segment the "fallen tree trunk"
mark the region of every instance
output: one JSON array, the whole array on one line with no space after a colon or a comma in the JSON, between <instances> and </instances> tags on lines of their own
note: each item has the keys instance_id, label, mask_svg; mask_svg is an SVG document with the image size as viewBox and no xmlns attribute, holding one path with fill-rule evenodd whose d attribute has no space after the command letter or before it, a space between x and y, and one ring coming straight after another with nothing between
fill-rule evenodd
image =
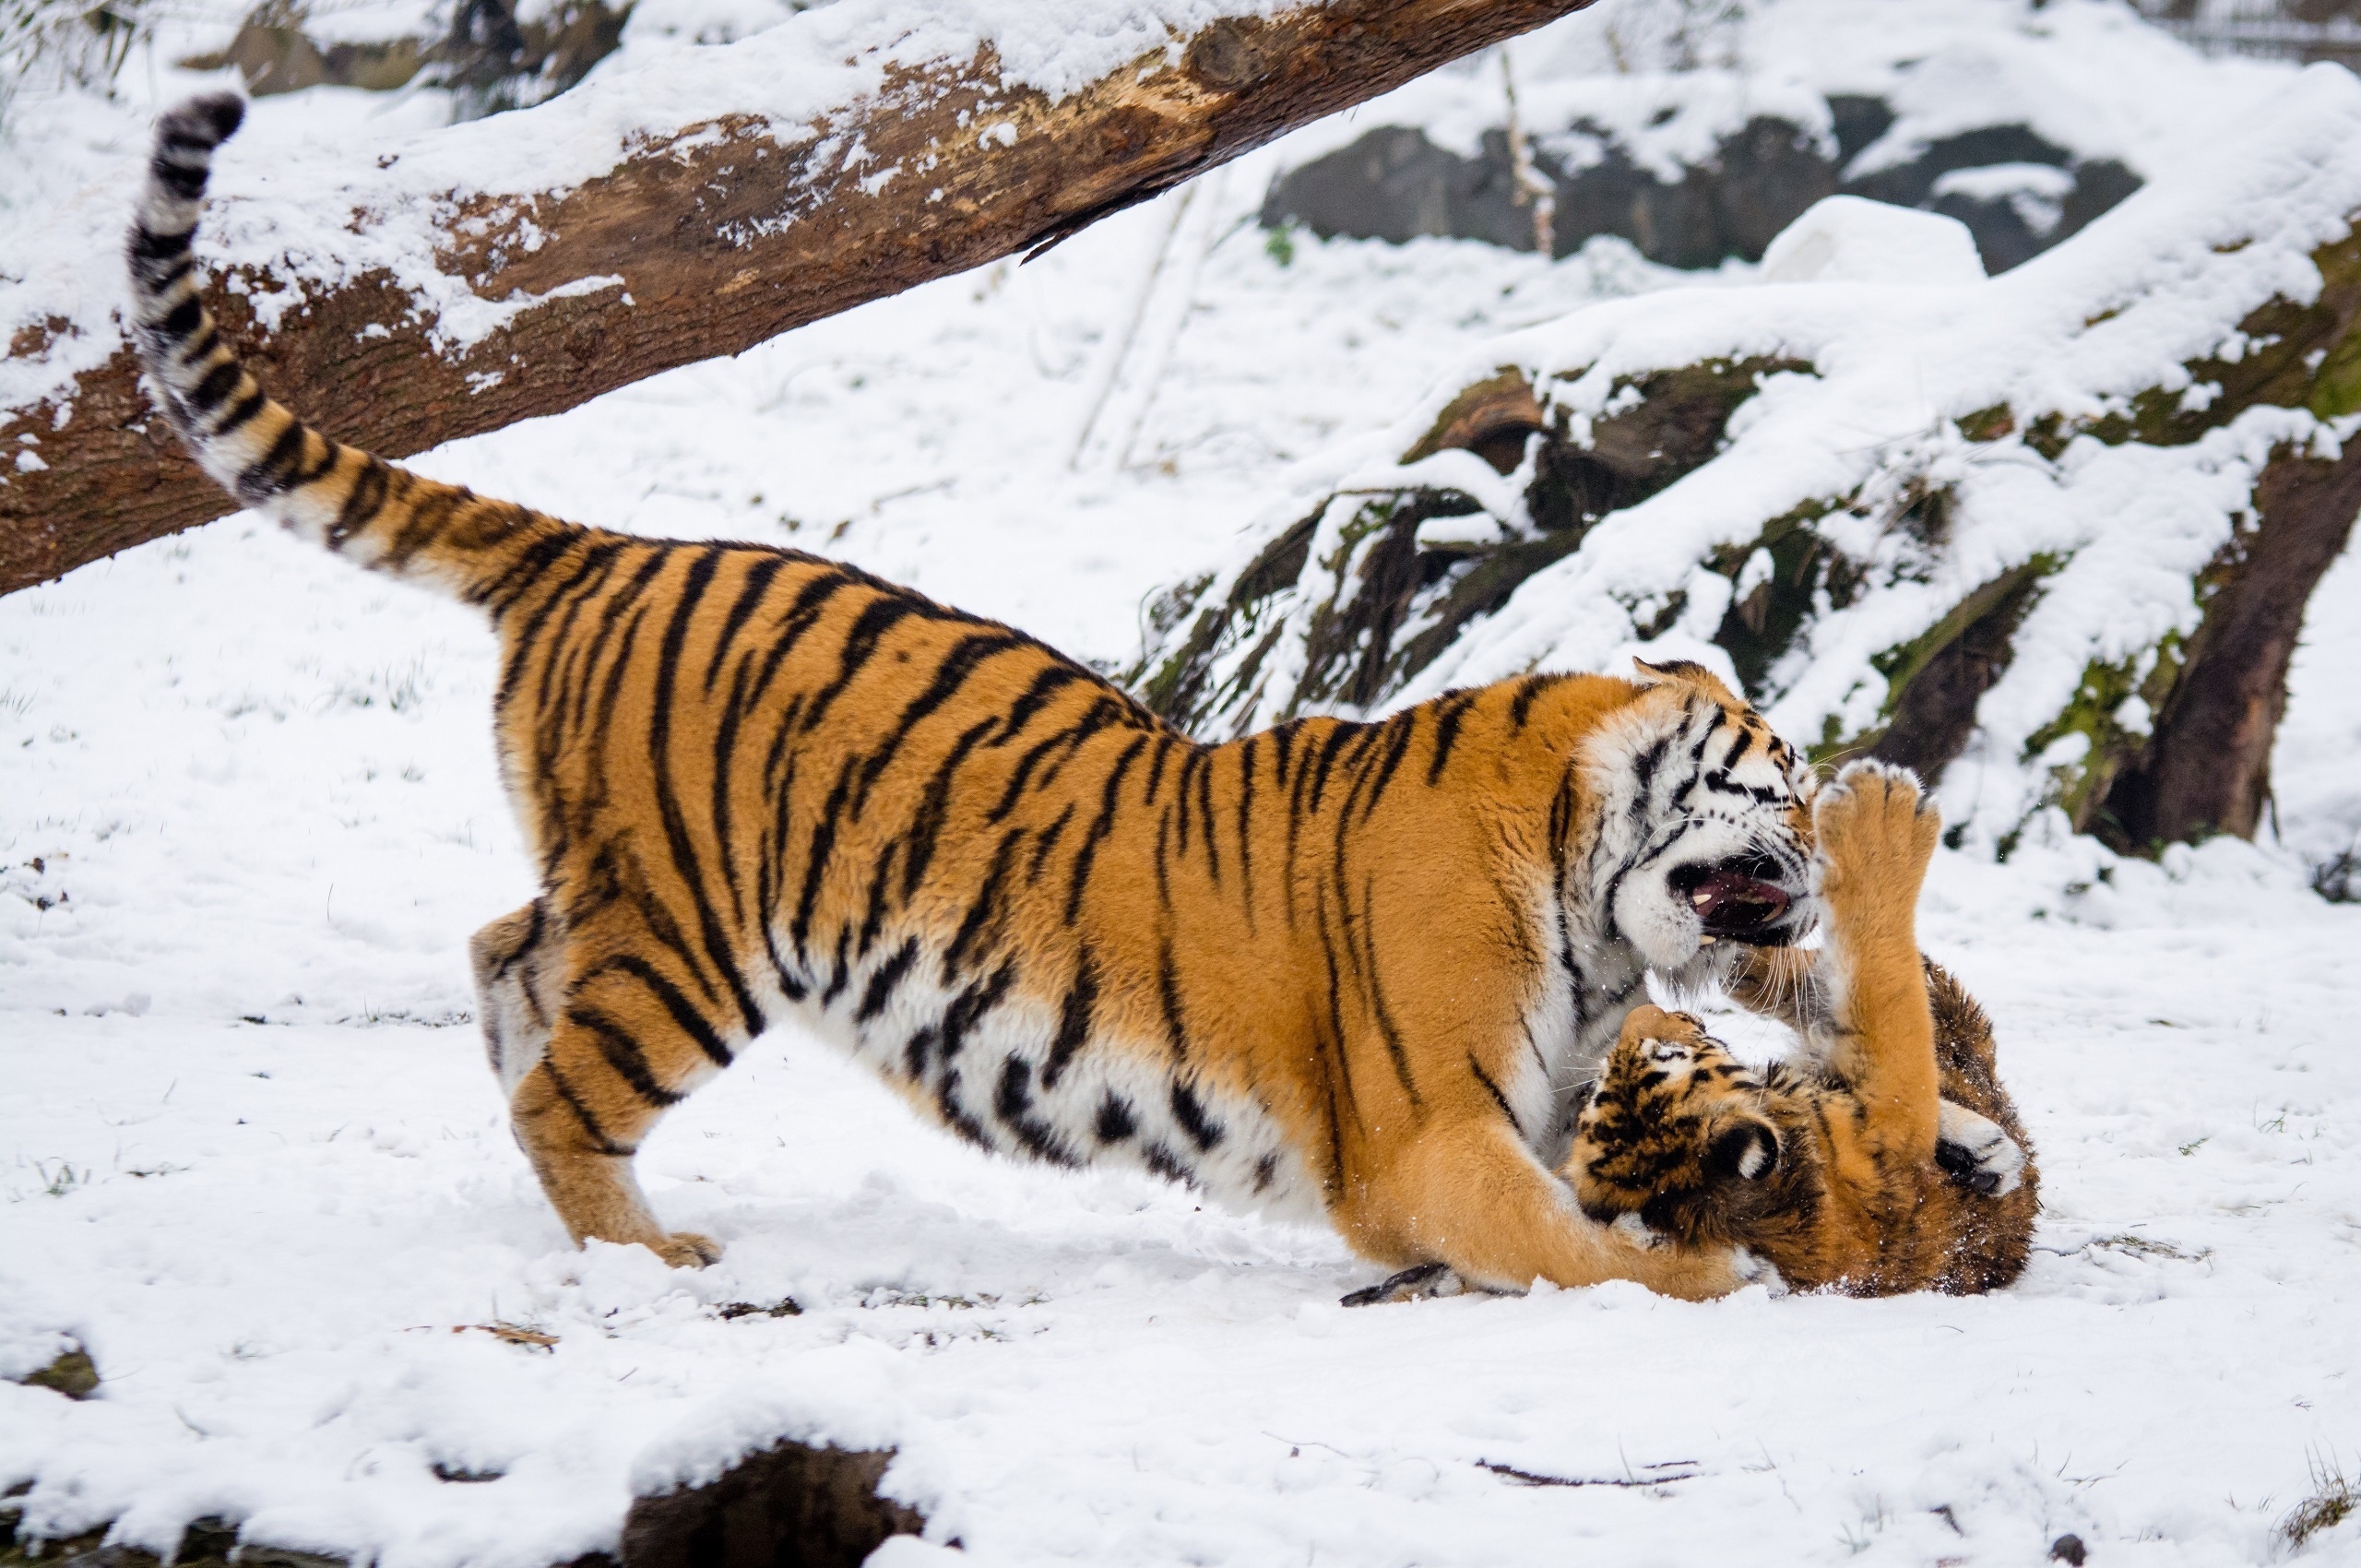
<instances>
[{"instance_id":1,"label":"fallen tree trunk","mask_svg":"<svg viewBox=\"0 0 2361 1568\"><path fill-rule=\"evenodd\" d=\"M798 325L1062 237L1316 118L1382 93L1438 65L1582 7L1589 0L1321 0L1264 17L1252 6L1131 53L1085 83L1028 82L988 36L964 52L888 31L896 11L853 2L807 15L738 45L664 60L659 102L700 104L695 120L653 128L633 117L645 74L611 76L537 109L445 131L324 184L304 200L355 215L326 241L354 264L275 255L268 229L238 240L234 210L214 231L231 235L227 284L211 300L225 334L266 379L336 435L392 457L564 409L658 371L744 350ZM51 308L21 289L0 303L14 383L42 389L1 409L0 593L231 510L148 414L119 323ZM806 85L815 74L841 82L830 101L780 112L745 83L773 76ZM545 172L589 137L613 146L608 164L566 180ZM118 204L127 212L137 166L126 157ZM507 168L531 168L533 184L482 176ZM999 0L1013 25L1027 0Z\"/></svg>"},{"instance_id":2,"label":"fallen tree trunk","mask_svg":"<svg viewBox=\"0 0 2361 1568\"><path fill-rule=\"evenodd\" d=\"M1838 201L1812 210L1765 260L1778 288L1667 292L1601 305L1507 340L1393 430L1380 452L1341 455L1313 497L1271 517L1228 571L1174 588L1150 611L1154 638L1130 679L1152 707L1204 732L1239 732L1309 712L1368 713L1535 668L1609 668L1631 656L1713 662L1821 761L1869 753L1938 778L1958 837L2002 852L2047 807L2124 850L2256 828L2268 796L2270 752L2306 600L2349 540L2361 497L2361 87L2322 73L2233 157L2136 197L2044 256L1987 281L1944 220Z\"/></svg>"}]
</instances>

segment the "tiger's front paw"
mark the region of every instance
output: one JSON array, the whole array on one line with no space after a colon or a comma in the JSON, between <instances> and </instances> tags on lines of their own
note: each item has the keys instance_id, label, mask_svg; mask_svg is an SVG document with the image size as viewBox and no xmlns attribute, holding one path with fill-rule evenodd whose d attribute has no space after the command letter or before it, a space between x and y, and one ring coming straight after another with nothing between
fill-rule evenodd
<instances>
[{"instance_id":1,"label":"tiger's front paw","mask_svg":"<svg viewBox=\"0 0 2361 1568\"><path fill-rule=\"evenodd\" d=\"M702 1268L719 1261L725 1251L720 1243L703 1234L683 1231L670 1233L654 1241L644 1243L671 1267Z\"/></svg>"},{"instance_id":2,"label":"tiger's front paw","mask_svg":"<svg viewBox=\"0 0 2361 1568\"><path fill-rule=\"evenodd\" d=\"M1908 769L1866 759L1853 762L1819 790L1813 805L1821 893L1838 911L1866 913L1896 900L1904 909L1911 909L1940 834L1940 814L1924 796L1917 778Z\"/></svg>"},{"instance_id":3,"label":"tiger's front paw","mask_svg":"<svg viewBox=\"0 0 2361 1568\"><path fill-rule=\"evenodd\" d=\"M1963 1106L1945 1100L1940 1102L1936 1163L1952 1178L1971 1190L1988 1196L2002 1196L2017 1189L2025 1159L2023 1149L1998 1123Z\"/></svg>"}]
</instances>

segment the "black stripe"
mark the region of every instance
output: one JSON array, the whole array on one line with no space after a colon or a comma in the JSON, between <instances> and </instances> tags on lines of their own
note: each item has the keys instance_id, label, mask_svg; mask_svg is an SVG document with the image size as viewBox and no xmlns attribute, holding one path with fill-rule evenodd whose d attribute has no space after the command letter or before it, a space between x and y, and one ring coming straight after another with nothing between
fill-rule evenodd
<instances>
[{"instance_id":1,"label":"black stripe","mask_svg":"<svg viewBox=\"0 0 2361 1568\"><path fill-rule=\"evenodd\" d=\"M1014 980L1014 965L1004 962L989 977L964 989L946 1010L943 1024L941 1055L946 1064L954 1060L977 1025L1003 1000Z\"/></svg>"},{"instance_id":2,"label":"black stripe","mask_svg":"<svg viewBox=\"0 0 2361 1568\"><path fill-rule=\"evenodd\" d=\"M925 1025L915 1031L905 1046L904 1065L906 1075L915 1081L923 1079L931 1047L938 1037L934 1025Z\"/></svg>"},{"instance_id":3,"label":"black stripe","mask_svg":"<svg viewBox=\"0 0 2361 1568\"><path fill-rule=\"evenodd\" d=\"M176 341L186 339L205 317L202 303L193 294L170 310L158 325L170 340Z\"/></svg>"},{"instance_id":4,"label":"black stripe","mask_svg":"<svg viewBox=\"0 0 2361 1568\"><path fill-rule=\"evenodd\" d=\"M1339 752L1353 737L1359 726L1337 721L1330 731L1324 744L1321 747L1311 775L1309 810L1316 814L1332 767Z\"/></svg>"},{"instance_id":5,"label":"black stripe","mask_svg":"<svg viewBox=\"0 0 2361 1568\"><path fill-rule=\"evenodd\" d=\"M1029 1085L1029 1065L1014 1055L1006 1058L995 1097L995 1111L1026 1151L1046 1162L1070 1167L1081 1163L1066 1147L1051 1127L1029 1116L1032 1101Z\"/></svg>"},{"instance_id":6,"label":"black stripe","mask_svg":"<svg viewBox=\"0 0 2361 1568\"><path fill-rule=\"evenodd\" d=\"M766 553L749 567L740 592L723 624L709 659L703 684L706 695L712 693L720 669L740 630L752 615L776 576L787 563L783 557Z\"/></svg>"},{"instance_id":7,"label":"black stripe","mask_svg":"<svg viewBox=\"0 0 2361 1568\"><path fill-rule=\"evenodd\" d=\"M1038 884L1050 857L1074 814L1075 802L1069 801L1048 828L1039 835L1030 859L1026 873L1028 885Z\"/></svg>"},{"instance_id":8,"label":"black stripe","mask_svg":"<svg viewBox=\"0 0 2361 1568\"><path fill-rule=\"evenodd\" d=\"M914 897L932 860L947 814L949 798L954 778L970 753L999 720L988 716L962 732L930 779L908 834L909 851L904 862L901 896L906 903Z\"/></svg>"},{"instance_id":9,"label":"black stripe","mask_svg":"<svg viewBox=\"0 0 2361 1568\"><path fill-rule=\"evenodd\" d=\"M1485 1070L1474 1052L1466 1054L1469 1067L1479 1083L1495 1102L1522 1142L1525 1135L1519 1120L1499 1086Z\"/></svg>"},{"instance_id":10,"label":"black stripe","mask_svg":"<svg viewBox=\"0 0 2361 1568\"><path fill-rule=\"evenodd\" d=\"M1197 790L1204 826L1204 842L1215 887L1218 889L1221 883L1221 865L1213 800L1213 780L1217 753L1206 752L1203 767L1196 774Z\"/></svg>"},{"instance_id":11,"label":"black stripe","mask_svg":"<svg viewBox=\"0 0 2361 1568\"><path fill-rule=\"evenodd\" d=\"M1630 809L1633 818L1644 818L1651 802L1651 790L1655 772L1661 765L1671 743L1672 737L1667 735L1659 737L1633 761L1632 773L1635 791Z\"/></svg>"},{"instance_id":12,"label":"black stripe","mask_svg":"<svg viewBox=\"0 0 2361 1568\"><path fill-rule=\"evenodd\" d=\"M234 360L214 364L195 386L183 395L184 403L200 415L208 413L230 396L243 374L242 367Z\"/></svg>"},{"instance_id":13,"label":"black stripe","mask_svg":"<svg viewBox=\"0 0 2361 1568\"><path fill-rule=\"evenodd\" d=\"M1364 878L1361 914L1357 935L1365 965L1365 982L1380 1032L1399 1083L1415 1109L1424 1102L1413 1076L1403 1038L1386 1000L1376 946L1374 910L1374 877ZM1355 927L1347 909L1346 930L1348 949L1356 940Z\"/></svg>"},{"instance_id":14,"label":"black stripe","mask_svg":"<svg viewBox=\"0 0 2361 1568\"><path fill-rule=\"evenodd\" d=\"M1044 1062L1041 1078L1044 1088L1053 1088L1074 1055L1090 1039L1098 988L1098 975L1095 956L1086 943L1082 946L1075 977L1062 1004L1059 1028Z\"/></svg>"},{"instance_id":15,"label":"black stripe","mask_svg":"<svg viewBox=\"0 0 2361 1568\"><path fill-rule=\"evenodd\" d=\"M188 251L195 231L191 229L159 232L148 229L144 222L136 226L129 244L129 253L134 258L144 261L156 261L180 256Z\"/></svg>"},{"instance_id":16,"label":"black stripe","mask_svg":"<svg viewBox=\"0 0 2361 1568\"><path fill-rule=\"evenodd\" d=\"M851 972L848 958L848 952L850 935L849 928L839 928L830 980L819 997L823 1008L832 1004L842 992L849 980Z\"/></svg>"},{"instance_id":17,"label":"black stripe","mask_svg":"<svg viewBox=\"0 0 2361 1568\"><path fill-rule=\"evenodd\" d=\"M232 488L241 499L254 505L270 499L290 488L301 458L306 429L301 421L291 417L279 436L263 457L251 464L237 476Z\"/></svg>"},{"instance_id":18,"label":"black stripe","mask_svg":"<svg viewBox=\"0 0 2361 1568\"><path fill-rule=\"evenodd\" d=\"M865 607L855 621L840 648L838 672L834 680L817 692L802 723L803 731L810 733L823 721L836 697L842 694L874 655L883 637L902 621L925 612L914 598L884 593Z\"/></svg>"},{"instance_id":19,"label":"black stripe","mask_svg":"<svg viewBox=\"0 0 2361 1568\"><path fill-rule=\"evenodd\" d=\"M646 960L634 955L621 955L610 957L587 972L573 987L578 992L592 980L611 970L625 973L639 980L664 1008L679 1028L718 1067L729 1067L735 1059L718 1033L672 982Z\"/></svg>"},{"instance_id":20,"label":"black stripe","mask_svg":"<svg viewBox=\"0 0 2361 1568\"><path fill-rule=\"evenodd\" d=\"M612 1157L629 1157L635 1153L635 1148L616 1142L606 1134L587 1107L572 1089L548 1056L544 1055L537 1069L546 1074L559 1098L572 1111L591 1141L603 1154Z\"/></svg>"},{"instance_id":21,"label":"black stripe","mask_svg":"<svg viewBox=\"0 0 2361 1568\"><path fill-rule=\"evenodd\" d=\"M868 792L901 749L914 729L955 695L980 665L995 656L1022 646L1014 636L977 634L962 637L939 663L928 688L906 707L895 727L864 766L853 805L854 819L860 818Z\"/></svg>"},{"instance_id":22,"label":"black stripe","mask_svg":"<svg viewBox=\"0 0 2361 1568\"><path fill-rule=\"evenodd\" d=\"M227 439L261 413L269 404L268 395L256 383L211 429L205 438L209 443Z\"/></svg>"},{"instance_id":23,"label":"black stripe","mask_svg":"<svg viewBox=\"0 0 2361 1568\"><path fill-rule=\"evenodd\" d=\"M1520 733L1528 722L1531 707L1541 694L1560 682L1564 677L1555 674L1530 675L1523 681L1512 704L1510 716L1513 731Z\"/></svg>"},{"instance_id":24,"label":"black stripe","mask_svg":"<svg viewBox=\"0 0 2361 1568\"><path fill-rule=\"evenodd\" d=\"M1038 742L1021 754L1000 800L986 816L987 825L998 825L1013 812L1034 768L1048 753L1061 747L1071 748L1079 743L1080 737L1072 731L1058 732Z\"/></svg>"},{"instance_id":25,"label":"black stripe","mask_svg":"<svg viewBox=\"0 0 2361 1568\"><path fill-rule=\"evenodd\" d=\"M709 770L709 808L717 861L717 872L729 895L730 918L742 929L748 918L740 876L740 860L733 840L731 793L739 773L735 759L738 736L747 711L744 697L751 670L743 661L735 670L730 695L717 725ZM767 907L757 907L756 920L766 923Z\"/></svg>"},{"instance_id":26,"label":"black stripe","mask_svg":"<svg viewBox=\"0 0 2361 1568\"><path fill-rule=\"evenodd\" d=\"M1437 706L1437 738L1430 761L1426 781L1430 787L1439 784L1443 770L1454 744L1465 715L1477 700L1477 693L1453 694Z\"/></svg>"},{"instance_id":27,"label":"black stripe","mask_svg":"<svg viewBox=\"0 0 2361 1568\"><path fill-rule=\"evenodd\" d=\"M329 531L334 537L348 538L367 526L382 510L392 485L385 464L374 457L365 457L361 469L350 487ZM516 570L546 563L520 562ZM556 538L563 544L566 536L557 534ZM482 600L469 596L475 603Z\"/></svg>"},{"instance_id":28,"label":"black stripe","mask_svg":"<svg viewBox=\"0 0 2361 1568\"><path fill-rule=\"evenodd\" d=\"M1170 1107L1174 1119L1202 1151L1209 1152L1221 1142L1225 1134L1225 1129L1209 1116L1201 1101L1185 1083L1176 1077L1171 1086Z\"/></svg>"},{"instance_id":29,"label":"black stripe","mask_svg":"<svg viewBox=\"0 0 2361 1568\"><path fill-rule=\"evenodd\" d=\"M918 955L917 938L907 939L869 979L855 1014L856 1025L870 1022L882 1013L908 974Z\"/></svg>"},{"instance_id":30,"label":"black stripe","mask_svg":"<svg viewBox=\"0 0 2361 1568\"><path fill-rule=\"evenodd\" d=\"M1395 716L1385 725L1389 732L1385 750L1363 808L1362 819L1365 823L1374 814L1382 795L1408 750L1417 728L1418 708L1413 707Z\"/></svg>"},{"instance_id":31,"label":"black stripe","mask_svg":"<svg viewBox=\"0 0 2361 1568\"><path fill-rule=\"evenodd\" d=\"M946 984L957 975L969 945L981 934L997 911L1001 890L1014 852L1028 830L1021 826L1009 830L997 847L979 892L955 933L954 940L944 953L943 976Z\"/></svg>"},{"instance_id":32,"label":"black stripe","mask_svg":"<svg viewBox=\"0 0 2361 1568\"><path fill-rule=\"evenodd\" d=\"M1062 664L1050 664L1038 672L1029 685L1009 710L1003 732L993 742L994 747L1005 745L1022 731L1057 691L1086 679L1079 671Z\"/></svg>"},{"instance_id":33,"label":"black stripe","mask_svg":"<svg viewBox=\"0 0 2361 1568\"><path fill-rule=\"evenodd\" d=\"M674 870L686 885L708 962L717 969L740 1011L748 1036L760 1035L766 1021L753 996L706 889L701 861L677 793L669 743L673 694L688 628L727 549L711 545L699 552L690 566L660 648L653 691L649 740L657 802ZM717 855L728 856L729 845L718 844Z\"/></svg>"},{"instance_id":34,"label":"black stripe","mask_svg":"<svg viewBox=\"0 0 2361 1568\"><path fill-rule=\"evenodd\" d=\"M1159 938L1157 983L1159 999L1172 1052L1176 1061L1185 1061L1188 1055L1186 1024L1170 940L1168 934Z\"/></svg>"},{"instance_id":35,"label":"black stripe","mask_svg":"<svg viewBox=\"0 0 2361 1568\"><path fill-rule=\"evenodd\" d=\"M1152 760L1143 802L1145 807L1152 808L1156 802L1170 753L1175 747L1189 744L1178 736L1160 735L1157 738L1155 754Z\"/></svg>"},{"instance_id":36,"label":"black stripe","mask_svg":"<svg viewBox=\"0 0 2361 1568\"><path fill-rule=\"evenodd\" d=\"M1111 832L1120 788L1125 775L1147 742L1148 736L1135 736L1121 754L1107 777L1103 789L1099 812L1075 857L1064 914L1064 922L1071 927L1078 919L1082 899L1092 871L1098 844Z\"/></svg>"},{"instance_id":37,"label":"black stripe","mask_svg":"<svg viewBox=\"0 0 2361 1568\"><path fill-rule=\"evenodd\" d=\"M549 593L508 642L507 666L494 698L495 715L504 711L526 675L532 650L537 647L547 622L562 600L568 605L551 640L553 648L565 648L575 616L604 585L623 548L621 541L606 541L587 550L574 575ZM537 707L543 712L549 710L557 661L553 658L541 666Z\"/></svg>"},{"instance_id":38,"label":"black stripe","mask_svg":"<svg viewBox=\"0 0 2361 1568\"><path fill-rule=\"evenodd\" d=\"M622 1023L594 1007L577 1004L567 1008L567 1021L590 1034L606 1063L641 1098L660 1107L678 1103L684 1096L667 1088L656 1080L642 1048Z\"/></svg>"},{"instance_id":39,"label":"black stripe","mask_svg":"<svg viewBox=\"0 0 2361 1568\"><path fill-rule=\"evenodd\" d=\"M177 352L184 365L193 365L209 358L213 350L221 344L221 340L217 326L208 319L196 339L181 345Z\"/></svg>"},{"instance_id":40,"label":"black stripe","mask_svg":"<svg viewBox=\"0 0 2361 1568\"><path fill-rule=\"evenodd\" d=\"M778 639L769 648L748 701L758 704L785 660L806 636L822 620L828 600L854 585L854 579L843 571L831 569L814 576L803 586L783 616Z\"/></svg>"},{"instance_id":41,"label":"black stripe","mask_svg":"<svg viewBox=\"0 0 2361 1568\"><path fill-rule=\"evenodd\" d=\"M208 186L208 168L201 163L192 168L169 160L160 153L149 160L149 177L183 201L194 201L202 197Z\"/></svg>"},{"instance_id":42,"label":"black stripe","mask_svg":"<svg viewBox=\"0 0 2361 1568\"><path fill-rule=\"evenodd\" d=\"M448 537L453 525L466 516L480 518L494 514L496 508L468 492L437 486L429 491L425 502L413 507L408 519L397 526L383 550L377 565L382 569L397 571L426 546ZM503 531L512 531L526 515L520 507L500 508L509 514Z\"/></svg>"},{"instance_id":43,"label":"black stripe","mask_svg":"<svg viewBox=\"0 0 2361 1568\"><path fill-rule=\"evenodd\" d=\"M1137 1120L1131 1104L1109 1089L1105 1094L1094 1117L1094 1134L1101 1144L1120 1143L1133 1136L1137 1130Z\"/></svg>"},{"instance_id":44,"label":"black stripe","mask_svg":"<svg viewBox=\"0 0 2361 1568\"><path fill-rule=\"evenodd\" d=\"M885 909L887 886L891 879L891 864L902 847L899 840L888 838L884 842L872 871L864 915L854 946L855 957L865 957L881 931Z\"/></svg>"},{"instance_id":45,"label":"black stripe","mask_svg":"<svg viewBox=\"0 0 2361 1568\"><path fill-rule=\"evenodd\" d=\"M1252 881L1252 814L1256 786L1255 763L1259 737L1249 737L1240 749L1240 775L1239 803L1239 849L1240 864L1241 897L1251 933L1255 918Z\"/></svg>"},{"instance_id":46,"label":"black stripe","mask_svg":"<svg viewBox=\"0 0 2361 1568\"><path fill-rule=\"evenodd\" d=\"M809 962L807 941L824 875L833 853L838 821L850 793L856 760L848 757L843 764L815 826L794 918L790 923L789 937L800 962Z\"/></svg>"}]
</instances>

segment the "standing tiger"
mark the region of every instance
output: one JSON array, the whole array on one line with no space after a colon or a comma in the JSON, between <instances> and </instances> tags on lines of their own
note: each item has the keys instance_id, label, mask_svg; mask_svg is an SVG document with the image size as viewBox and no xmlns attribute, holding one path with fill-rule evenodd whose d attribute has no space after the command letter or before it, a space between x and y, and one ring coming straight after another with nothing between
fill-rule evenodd
<instances>
[{"instance_id":1,"label":"standing tiger","mask_svg":"<svg viewBox=\"0 0 2361 1568\"><path fill-rule=\"evenodd\" d=\"M1098 676L1026 636L822 558L751 544L661 542L572 525L429 480L331 440L269 398L228 351L201 302L190 247L214 149L241 121L237 99L196 99L162 118L129 252L136 339L158 400L200 463L242 503L374 570L440 588L487 613L500 641L496 748L543 891L473 942L483 1025L519 1143L572 1237L646 1245L675 1265L712 1262L714 1241L661 1228L633 1177L633 1154L661 1115L785 1014L836 1040L953 1131L984 1146L1065 1165L1126 1163L1193 1184L1228 1204L1326 1219L1364 1256L1389 1265L1437 1262L1489 1287L1627 1278L1687 1298L1728 1291L1756 1268L1738 1248L1650 1244L1584 1216L1555 1167L1571 1137L1571 1086L1595 1072L1652 969L1684 986L1713 983L1736 944L1787 943L1812 922L1807 770L1755 714L1702 670L1668 665L1640 681L1539 675L1442 697L1373 724L1308 719L1227 745L1196 743Z\"/></svg>"}]
</instances>

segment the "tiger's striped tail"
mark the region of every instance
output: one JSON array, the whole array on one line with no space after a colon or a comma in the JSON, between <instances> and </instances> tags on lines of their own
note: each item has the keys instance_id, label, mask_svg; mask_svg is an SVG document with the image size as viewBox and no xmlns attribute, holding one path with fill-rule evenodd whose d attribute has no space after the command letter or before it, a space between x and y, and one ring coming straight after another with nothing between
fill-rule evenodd
<instances>
[{"instance_id":1,"label":"tiger's striped tail","mask_svg":"<svg viewBox=\"0 0 2361 1568\"><path fill-rule=\"evenodd\" d=\"M205 471L242 504L374 569L437 586L474 603L492 600L514 570L556 548L555 539L583 531L553 518L433 481L333 440L268 396L229 350L199 295L200 278L191 249L215 149L239 129L245 105L235 94L214 94L188 100L161 116L126 251L133 297L133 339L156 401Z\"/></svg>"}]
</instances>

